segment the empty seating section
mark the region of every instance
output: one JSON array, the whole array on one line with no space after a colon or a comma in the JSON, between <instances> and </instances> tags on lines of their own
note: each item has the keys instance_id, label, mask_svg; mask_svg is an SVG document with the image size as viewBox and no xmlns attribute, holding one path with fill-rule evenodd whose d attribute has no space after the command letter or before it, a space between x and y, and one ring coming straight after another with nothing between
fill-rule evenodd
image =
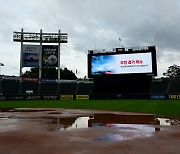
<instances>
[{"instance_id":1,"label":"empty seating section","mask_svg":"<svg viewBox=\"0 0 180 154\"><path fill-rule=\"evenodd\" d=\"M18 95L19 93L19 81L11 80L2 80L1 85L1 89L2 89L1 93L4 95L12 94L10 95L14 94L12 95Z\"/></svg>"},{"instance_id":2,"label":"empty seating section","mask_svg":"<svg viewBox=\"0 0 180 154\"><path fill-rule=\"evenodd\" d=\"M41 92L42 94L47 95L45 94L49 95L47 94L53 94L51 95L56 94L57 94L58 84L56 83L41 83L41 88L40 86Z\"/></svg>"},{"instance_id":3,"label":"empty seating section","mask_svg":"<svg viewBox=\"0 0 180 154\"><path fill-rule=\"evenodd\" d=\"M0 93L3 95L12 95L27 94L27 90L33 92L33 94L48 95L57 95L61 94L70 95L74 95L78 94L81 95L85 94L84 95L88 94L88 95L92 94L94 86L94 82L93 81L85 80L61 80L60 83L42 83L27 81L20 82L16 80L0 80ZM178 80L161 79L159 80L154 80L151 84L151 89L150 93L169 94L180 94L180 79ZM118 85L119 87L124 85L118 84ZM147 93L149 92L144 92Z\"/></svg>"},{"instance_id":4,"label":"empty seating section","mask_svg":"<svg viewBox=\"0 0 180 154\"><path fill-rule=\"evenodd\" d=\"M32 91L34 95L35 94L38 94L38 86L39 88L38 82L35 82L25 81L23 82L22 83L22 94L27 94L27 91Z\"/></svg>"},{"instance_id":5,"label":"empty seating section","mask_svg":"<svg viewBox=\"0 0 180 154\"><path fill-rule=\"evenodd\" d=\"M178 94L180 93L180 82L179 78L178 80L173 79L171 80L163 79L165 80L157 81L153 82L152 84L151 93L160 93L171 94L175 93Z\"/></svg>"},{"instance_id":6,"label":"empty seating section","mask_svg":"<svg viewBox=\"0 0 180 154\"><path fill-rule=\"evenodd\" d=\"M94 85L90 82L79 82L78 84L77 93L75 93L81 95L86 94L92 94L93 86Z\"/></svg>"},{"instance_id":7,"label":"empty seating section","mask_svg":"<svg viewBox=\"0 0 180 154\"><path fill-rule=\"evenodd\" d=\"M170 88L169 91L170 94L180 94L180 80L172 80L172 83Z\"/></svg>"},{"instance_id":8,"label":"empty seating section","mask_svg":"<svg viewBox=\"0 0 180 154\"><path fill-rule=\"evenodd\" d=\"M65 95L70 94L71 95L76 94L77 88L77 82L73 81L61 81L59 87L59 91L58 89L60 95L61 94L67 94Z\"/></svg>"},{"instance_id":9,"label":"empty seating section","mask_svg":"<svg viewBox=\"0 0 180 154\"><path fill-rule=\"evenodd\" d=\"M162 81L158 81L152 82L151 93L167 93L168 87L170 83L170 81L168 80L164 80Z\"/></svg>"}]
</instances>

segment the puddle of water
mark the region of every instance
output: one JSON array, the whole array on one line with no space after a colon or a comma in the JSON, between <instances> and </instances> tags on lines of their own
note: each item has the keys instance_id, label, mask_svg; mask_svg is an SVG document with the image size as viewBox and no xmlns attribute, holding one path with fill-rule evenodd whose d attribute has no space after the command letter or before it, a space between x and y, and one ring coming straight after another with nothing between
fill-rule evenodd
<instances>
[{"instance_id":1,"label":"puddle of water","mask_svg":"<svg viewBox=\"0 0 180 154\"><path fill-rule=\"evenodd\" d=\"M1 118L0 121L0 133L3 132L5 132L15 130L18 128L17 121L18 123L18 119L13 119L5 118Z\"/></svg>"},{"instance_id":2,"label":"puddle of water","mask_svg":"<svg viewBox=\"0 0 180 154\"><path fill-rule=\"evenodd\" d=\"M157 131L157 127L156 129L153 125L149 125L133 124L111 124L111 127L115 127L118 128L118 134L107 134L100 136L94 139L97 139L95 140L106 141L117 141L130 140L139 138L143 138L153 136L153 134ZM110 125L109 123L108 125ZM159 129L158 130L159 132Z\"/></svg>"},{"instance_id":3,"label":"puddle of water","mask_svg":"<svg viewBox=\"0 0 180 154\"><path fill-rule=\"evenodd\" d=\"M58 120L57 126L55 130L71 130L79 128L86 128L90 127L95 128L99 127L100 128L106 127L110 129L112 128L116 128L116 131L114 131L118 134L105 134L101 136L95 138L95 140L104 141L117 141L130 140L138 138L143 138L153 136L154 133L161 130L157 127L158 128L154 127L155 125L129 124L121 124L105 123L107 124L101 123L93 123L89 124L89 121L93 119L92 117L78 117L80 118L76 118L72 124L66 125L61 124L65 118L63 120L63 118ZM70 121L74 118L67 117L69 118L66 118L66 121Z\"/></svg>"},{"instance_id":4,"label":"puddle of water","mask_svg":"<svg viewBox=\"0 0 180 154\"><path fill-rule=\"evenodd\" d=\"M142 116L136 115L135 116L131 115L126 115L106 114L96 114L93 116L82 116L84 117L69 116L65 117L60 115L59 117L55 117L57 118L57 122L55 130L71 130L79 128L86 128L90 127L95 128L103 128L112 129L111 133L105 133L102 135L95 138L95 140L102 141L117 141L130 140L139 138L143 138L153 136L156 132L160 131L159 122L153 115L147 115Z\"/></svg>"},{"instance_id":5,"label":"puddle of water","mask_svg":"<svg viewBox=\"0 0 180 154\"><path fill-rule=\"evenodd\" d=\"M153 126L149 125L148 127L148 125L132 124L112 124L111 128L112 127L117 127L118 129L118 134L105 134L96 138L95 139L95 140L106 141L119 141L130 140L139 138L143 138L153 136L153 135L156 130Z\"/></svg>"},{"instance_id":6,"label":"puddle of water","mask_svg":"<svg viewBox=\"0 0 180 154\"><path fill-rule=\"evenodd\" d=\"M57 126L56 130L60 129L61 130L70 130L75 128L79 128L98 127L102 126L107 127L115 127L119 126L116 124L157 124L160 122L156 120L153 115L127 115L109 114L95 114L92 116L93 115L88 116L72 115L66 116L60 115L56 117L57 121Z\"/></svg>"},{"instance_id":7,"label":"puddle of water","mask_svg":"<svg viewBox=\"0 0 180 154\"><path fill-rule=\"evenodd\" d=\"M61 115L57 117L57 121L58 129L65 130L69 130L77 128L99 127L118 127L120 126L122 128L128 127L129 126L124 124L136 124L138 128L140 125L143 126L147 131L148 127L145 128L143 124L148 125L163 126L167 126L174 125L178 126L180 125L180 121L175 119L156 118L152 115L127 115L107 114L93 114L95 115L85 116L77 115L61 116ZM157 127L155 130L158 131L161 129Z\"/></svg>"},{"instance_id":8,"label":"puddle of water","mask_svg":"<svg viewBox=\"0 0 180 154\"><path fill-rule=\"evenodd\" d=\"M15 108L8 111L11 112L41 112L52 111L54 110L45 109L41 109L27 108Z\"/></svg>"},{"instance_id":9,"label":"puddle of water","mask_svg":"<svg viewBox=\"0 0 180 154\"><path fill-rule=\"evenodd\" d=\"M36 120L48 119L50 120L56 116L54 122L53 120L49 130L53 131L64 130L71 130L81 128L86 128L90 127L95 128L107 128L108 132L101 136L96 137L95 140L106 141L114 141L131 140L137 138L141 138L153 136L155 132L160 131L160 125L167 125L165 126L174 125L180 125L180 121L175 119L173 119L155 118L154 115L121 115L108 113L108 114L103 113L99 114L83 114L73 114L71 115L52 110L46 110L48 109L42 110L21 109L17 109L12 111L17 112L31 112L48 111L52 111L46 114L55 114L55 115L39 117L32 117L28 116L26 117L14 115L10 114L6 119L6 117L2 117L6 115L1 116L0 121L0 132L10 131L13 130L17 129L18 125L18 121L19 119L30 120ZM111 129L114 130L113 133L109 133Z\"/></svg>"},{"instance_id":10,"label":"puddle of water","mask_svg":"<svg viewBox=\"0 0 180 154\"><path fill-rule=\"evenodd\" d=\"M95 138L95 140L106 141L118 141L131 140L139 138L139 139L142 138L148 137L148 136L141 134L137 134L136 132L136 134L132 132L131 134L106 134L102 136Z\"/></svg>"}]
</instances>

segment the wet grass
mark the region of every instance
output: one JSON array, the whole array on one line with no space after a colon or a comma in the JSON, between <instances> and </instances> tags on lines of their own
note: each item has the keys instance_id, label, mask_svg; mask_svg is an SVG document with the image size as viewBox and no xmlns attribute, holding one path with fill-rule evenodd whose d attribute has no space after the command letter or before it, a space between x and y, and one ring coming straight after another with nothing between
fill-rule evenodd
<instances>
[{"instance_id":1,"label":"wet grass","mask_svg":"<svg viewBox=\"0 0 180 154\"><path fill-rule=\"evenodd\" d=\"M119 111L132 112L143 113L147 113L159 115L164 116L173 116L180 117L180 101L178 100L29 100L27 101L0 101L0 108L59 108L80 109L89 109L104 110Z\"/></svg>"}]
</instances>

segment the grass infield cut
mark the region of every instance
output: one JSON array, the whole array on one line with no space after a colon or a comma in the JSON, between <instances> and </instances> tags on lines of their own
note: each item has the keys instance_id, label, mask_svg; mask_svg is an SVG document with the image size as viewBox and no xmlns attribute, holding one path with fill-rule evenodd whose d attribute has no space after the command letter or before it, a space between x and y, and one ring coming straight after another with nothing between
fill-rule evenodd
<instances>
[{"instance_id":1,"label":"grass infield cut","mask_svg":"<svg viewBox=\"0 0 180 154\"><path fill-rule=\"evenodd\" d=\"M146 113L154 114L164 116L171 116L180 117L180 100L25 100L23 101L0 101L0 108L58 108L79 109L87 109L100 110L121 111L129 112Z\"/></svg>"}]
</instances>

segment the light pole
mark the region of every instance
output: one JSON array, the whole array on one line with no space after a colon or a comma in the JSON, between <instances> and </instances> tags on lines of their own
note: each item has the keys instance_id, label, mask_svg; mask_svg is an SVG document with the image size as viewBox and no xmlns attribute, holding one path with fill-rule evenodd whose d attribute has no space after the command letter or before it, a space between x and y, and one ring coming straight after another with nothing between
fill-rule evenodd
<instances>
[{"instance_id":1,"label":"light pole","mask_svg":"<svg viewBox=\"0 0 180 154\"><path fill-rule=\"evenodd\" d=\"M0 95L2 95L2 77L1 77L0 78ZM4 66L4 64L0 62L0 76L1 76L1 71L1 66Z\"/></svg>"},{"instance_id":2,"label":"light pole","mask_svg":"<svg viewBox=\"0 0 180 154\"><path fill-rule=\"evenodd\" d=\"M0 62L0 76L1 74L1 66L4 66L4 64Z\"/></svg>"}]
</instances>

